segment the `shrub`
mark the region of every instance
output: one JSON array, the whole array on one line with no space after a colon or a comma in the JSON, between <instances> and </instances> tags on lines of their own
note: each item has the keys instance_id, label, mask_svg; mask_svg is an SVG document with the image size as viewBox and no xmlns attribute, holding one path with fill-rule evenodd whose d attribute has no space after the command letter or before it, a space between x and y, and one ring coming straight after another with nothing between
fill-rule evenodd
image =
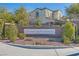
<instances>
[{"instance_id":1,"label":"shrub","mask_svg":"<svg viewBox=\"0 0 79 59\"><path fill-rule=\"evenodd\" d=\"M49 38L48 42L49 41L54 41L56 39L54 38Z\"/></svg>"},{"instance_id":2,"label":"shrub","mask_svg":"<svg viewBox=\"0 0 79 59\"><path fill-rule=\"evenodd\" d=\"M69 21L65 23L67 24L64 25L64 33L63 31L64 39L64 43L69 43L67 44L72 43L70 42L74 39L75 33L75 28L72 22Z\"/></svg>"},{"instance_id":3,"label":"shrub","mask_svg":"<svg viewBox=\"0 0 79 59\"><path fill-rule=\"evenodd\" d=\"M2 35L4 26L4 22L3 19L0 19L0 39L2 39Z\"/></svg>"},{"instance_id":4,"label":"shrub","mask_svg":"<svg viewBox=\"0 0 79 59\"><path fill-rule=\"evenodd\" d=\"M6 25L5 30L5 37L9 39L10 41L14 42L17 38L18 29L17 28L15 24L13 23L14 24L10 23L9 25Z\"/></svg>"},{"instance_id":5,"label":"shrub","mask_svg":"<svg viewBox=\"0 0 79 59\"><path fill-rule=\"evenodd\" d=\"M18 36L20 39L23 39L27 36L23 33L19 33Z\"/></svg>"},{"instance_id":6,"label":"shrub","mask_svg":"<svg viewBox=\"0 0 79 59\"><path fill-rule=\"evenodd\" d=\"M0 40L2 40L2 37L0 35Z\"/></svg>"},{"instance_id":7,"label":"shrub","mask_svg":"<svg viewBox=\"0 0 79 59\"><path fill-rule=\"evenodd\" d=\"M65 36L64 37L64 44L70 44L71 42L69 38Z\"/></svg>"},{"instance_id":8,"label":"shrub","mask_svg":"<svg viewBox=\"0 0 79 59\"><path fill-rule=\"evenodd\" d=\"M64 42L64 38L61 38L61 42L63 43Z\"/></svg>"},{"instance_id":9,"label":"shrub","mask_svg":"<svg viewBox=\"0 0 79 59\"><path fill-rule=\"evenodd\" d=\"M79 43L79 36L77 34L75 42L78 43Z\"/></svg>"},{"instance_id":10,"label":"shrub","mask_svg":"<svg viewBox=\"0 0 79 59\"><path fill-rule=\"evenodd\" d=\"M35 27L38 28L42 26L42 22L41 21L37 19L35 22Z\"/></svg>"}]
</instances>

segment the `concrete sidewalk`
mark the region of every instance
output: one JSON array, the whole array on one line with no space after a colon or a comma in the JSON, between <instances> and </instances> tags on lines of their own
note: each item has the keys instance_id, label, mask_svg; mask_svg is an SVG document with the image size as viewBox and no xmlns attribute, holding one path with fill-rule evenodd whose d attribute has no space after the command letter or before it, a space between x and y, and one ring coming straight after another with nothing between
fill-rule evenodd
<instances>
[{"instance_id":1,"label":"concrete sidewalk","mask_svg":"<svg viewBox=\"0 0 79 59\"><path fill-rule=\"evenodd\" d=\"M29 49L17 47L8 45L5 44L0 42L0 56L64 56L73 54L78 53L79 53L79 47L70 48L56 49Z\"/></svg>"}]
</instances>

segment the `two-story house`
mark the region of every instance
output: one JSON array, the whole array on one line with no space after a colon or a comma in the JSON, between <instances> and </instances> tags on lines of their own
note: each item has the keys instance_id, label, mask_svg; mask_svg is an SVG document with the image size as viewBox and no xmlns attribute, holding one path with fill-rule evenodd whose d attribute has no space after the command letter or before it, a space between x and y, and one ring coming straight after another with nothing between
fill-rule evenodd
<instances>
[{"instance_id":1,"label":"two-story house","mask_svg":"<svg viewBox=\"0 0 79 59\"><path fill-rule=\"evenodd\" d=\"M51 24L55 23L55 20L63 20L61 19L62 17L62 12L60 10L56 10L54 11L47 8L38 8L34 10L30 13L29 18L31 24L34 24L36 20L40 20L42 23L43 24Z\"/></svg>"},{"instance_id":2,"label":"two-story house","mask_svg":"<svg viewBox=\"0 0 79 59\"><path fill-rule=\"evenodd\" d=\"M56 11L53 11L53 15L52 15L54 20L62 20L63 14L62 16L62 11L58 10L54 10Z\"/></svg>"}]
</instances>

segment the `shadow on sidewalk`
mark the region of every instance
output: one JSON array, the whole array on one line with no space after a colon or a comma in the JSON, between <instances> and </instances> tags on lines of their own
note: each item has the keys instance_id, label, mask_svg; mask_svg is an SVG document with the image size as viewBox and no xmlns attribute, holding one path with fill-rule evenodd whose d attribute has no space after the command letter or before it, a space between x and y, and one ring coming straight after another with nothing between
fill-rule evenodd
<instances>
[{"instance_id":1,"label":"shadow on sidewalk","mask_svg":"<svg viewBox=\"0 0 79 59\"><path fill-rule=\"evenodd\" d=\"M76 53L68 55L66 56L79 56L79 52L77 53Z\"/></svg>"}]
</instances>

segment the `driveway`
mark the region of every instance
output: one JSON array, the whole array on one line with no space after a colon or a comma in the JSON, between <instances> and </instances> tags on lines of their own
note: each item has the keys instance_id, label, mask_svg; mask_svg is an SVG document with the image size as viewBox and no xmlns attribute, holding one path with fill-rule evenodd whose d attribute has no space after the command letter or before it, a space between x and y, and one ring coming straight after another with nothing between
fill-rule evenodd
<instances>
[{"instance_id":1,"label":"driveway","mask_svg":"<svg viewBox=\"0 0 79 59\"><path fill-rule=\"evenodd\" d=\"M71 55L75 55L73 56L78 55L79 55L79 47L70 48L56 49L30 49L18 47L8 45L0 42L0 56L60 56Z\"/></svg>"}]
</instances>

